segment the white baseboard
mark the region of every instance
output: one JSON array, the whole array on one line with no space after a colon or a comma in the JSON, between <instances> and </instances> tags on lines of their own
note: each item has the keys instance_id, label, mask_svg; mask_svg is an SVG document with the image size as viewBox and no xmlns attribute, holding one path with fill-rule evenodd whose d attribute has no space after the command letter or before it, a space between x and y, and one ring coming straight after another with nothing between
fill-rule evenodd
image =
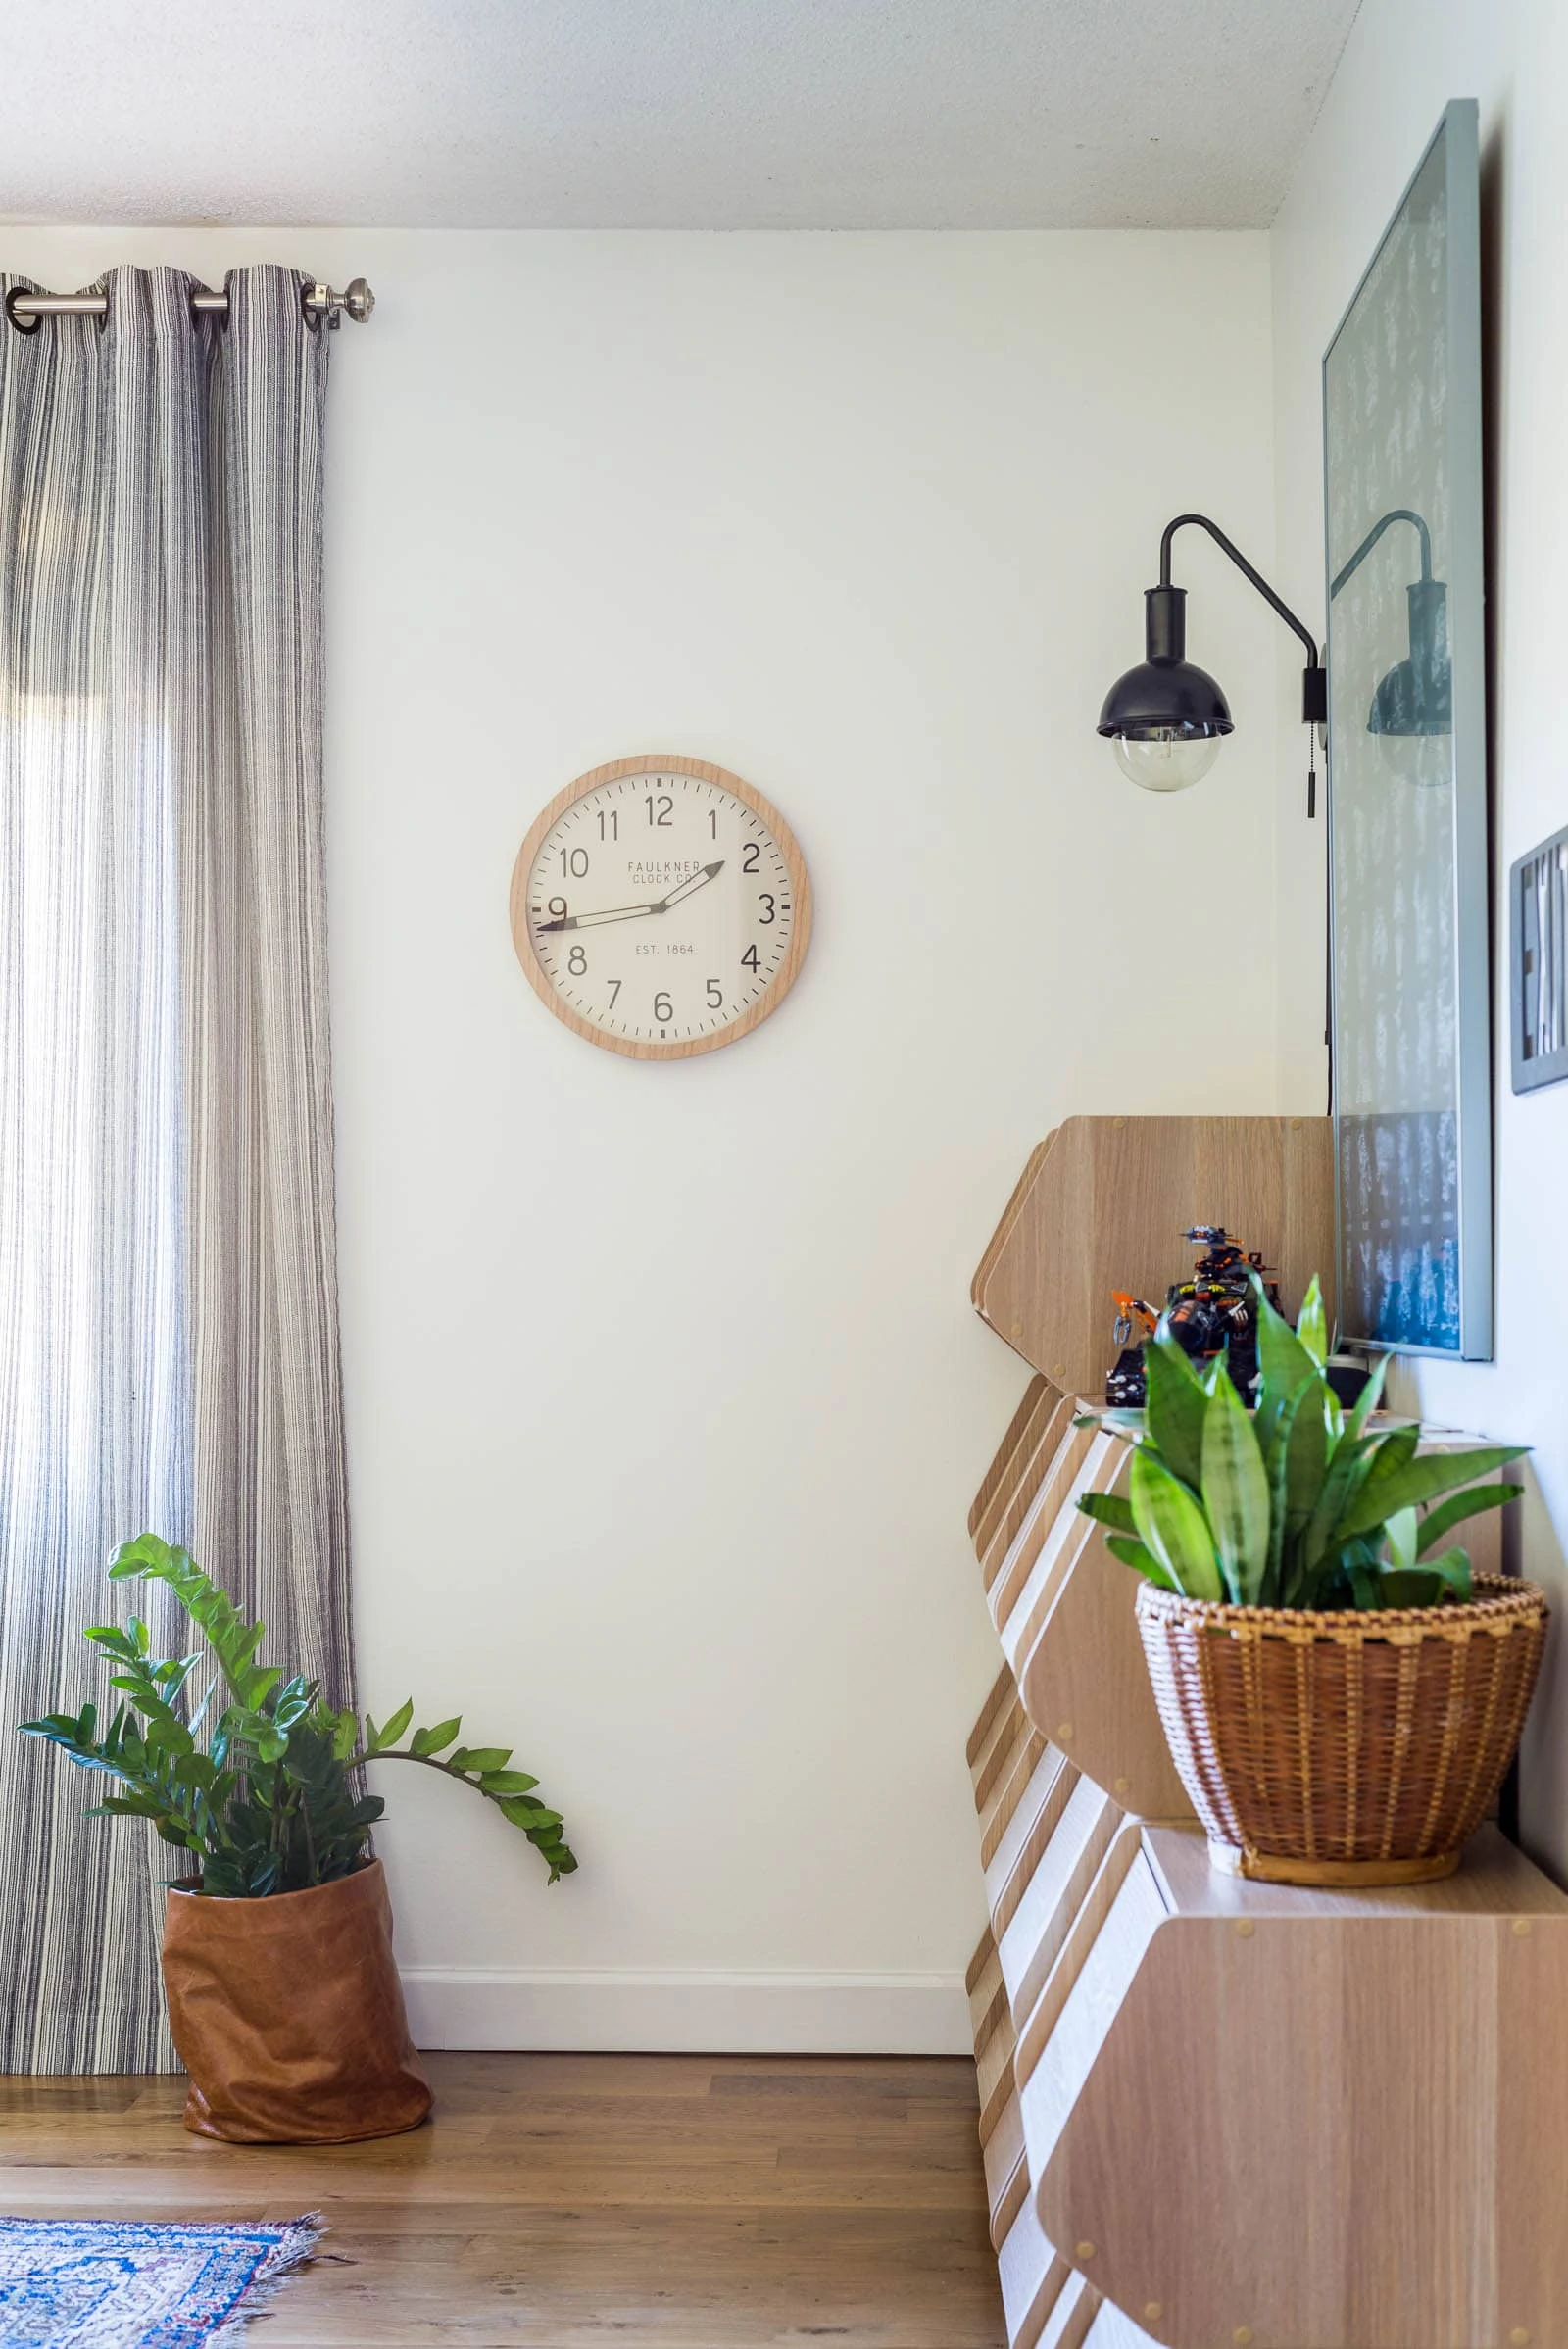
<instances>
[{"instance_id":1,"label":"white baseboard","mask_svg":"<svg viewBox=\"0 0 1568 2349\"><path fill-rule=\"evenodd\" d=\"M602 1972L410 1966L402 1974L414 2041L426 2049L818 2054L970 2054L972 2050L964 1983L959 1976L716 1972Z\"/></svg>"}]
</instances>

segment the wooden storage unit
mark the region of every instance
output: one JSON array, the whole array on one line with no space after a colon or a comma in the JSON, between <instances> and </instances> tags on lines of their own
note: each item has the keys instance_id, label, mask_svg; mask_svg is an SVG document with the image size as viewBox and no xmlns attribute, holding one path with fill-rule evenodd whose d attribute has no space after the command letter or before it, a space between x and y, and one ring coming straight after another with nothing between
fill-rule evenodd
<instances>
[{"instance_id":1,"label":"wooden storage unit","mask_svg":"<svg viewBox=\"0 0 1568 2349\"><path fill-rule=\"evenodd\" d=\"M1109 1347L1091 1334L1107 1329L1109 1288L1156 1280L1124 1258L1126 1204L1111 1176L1131 1166L1157 1234L1159 1293L1181 1261L1180 1228L1194 1214L1236 1223L1251 1245L1295 1254L1287 1304L1330 1252L1327 1120L1069 1120L1034 1153L975 1279L976 1305L1026 1297L1006 1334L1037 1368L978 1493L968 1522L1004 1662L968 1741L990 1926L969 1973L992 2230L1012 2349L1559 2349L1568 2339L1568 2233L1557 2215L1568 2155L1568 1900L1490 1827L1448 1881L1387 1893L1316 1893L1214 1875L1159 1731L1134 1615L1137 1582L1075 1505L1084 1490L1116 1490L1129 1461L1124 1440L1071 1425L1081 1406L1050 1373L1061 1361L1098 1394ZM1047 1287L1069 1257L1077 1266L1079 1336ZM1498 1527L1475 1526L1478 1566ZM1239 1151L1242 1173L1225 1189L1226 1153Z\"/></svg>"}]
</instances>

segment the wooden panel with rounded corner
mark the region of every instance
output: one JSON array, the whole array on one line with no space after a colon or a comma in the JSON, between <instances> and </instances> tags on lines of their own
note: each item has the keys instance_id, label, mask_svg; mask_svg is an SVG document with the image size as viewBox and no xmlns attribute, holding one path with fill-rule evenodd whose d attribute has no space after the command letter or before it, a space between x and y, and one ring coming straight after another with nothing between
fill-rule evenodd
<instances>
[{"instance_id":1,"label":"wooden panel with rounded corner","mask_svg":"<svg viewBox=\"0 0 1568 2349\"><path fill-rule=\"evenodd\" d=\"M979 1310L982 1293L997 1255L1004 1245L1022 1209L1038 1174L1056 1138L1056 1129L1052 1129L1030 1154L983 1254L971 1282L971 1300Z\"/></svg>"},{"instance_id":2,"label":"wooden panel with rounded corner","mask_svg":"<svg viewBox=\"0 0 1568 2349\"><path fill-rule=\"evenodd\" d=\"M1112 1358L1112 1291L1127 1290L1159 1304L1170 1283L1190 1270L1191 1253L1181 1235L1196 1220L1219 1222L1277 1268L1288 1310L1295 1311L1313 1272L1322 1278L1332 1320L1335 1250L1332 1124L1328 1118L1226 1117L1075 1117L1065 1120L982 1262L972 1293L983 1319L1035 1368L1071 1393L1100 1395Z\"/></svg>"}]
</instances>

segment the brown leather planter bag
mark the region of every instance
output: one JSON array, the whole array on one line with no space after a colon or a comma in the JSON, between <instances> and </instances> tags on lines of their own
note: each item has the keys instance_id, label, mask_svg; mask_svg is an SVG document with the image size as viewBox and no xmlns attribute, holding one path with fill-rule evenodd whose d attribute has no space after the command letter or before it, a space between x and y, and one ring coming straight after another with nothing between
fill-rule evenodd
<instances>
[{"instance_id":1,"label":"brown leather planter bag","mask_svg":"<svg viewBox=\"0 0 1568 2349\"><path fill-rule=\"evenodd\" d=\"M183 2125L194 2132L240 2142L340 2142L402 2132L423 2121L433 2099L408 2032L403 1996L392 1953L392 1917L383 1869L378 1860L347 1877L306 1891L257 1898L210 1898L194 1888L171 1887L167 1902L163 1971L173 2041L191 2079Z\"/></svg>"}]
</instances>

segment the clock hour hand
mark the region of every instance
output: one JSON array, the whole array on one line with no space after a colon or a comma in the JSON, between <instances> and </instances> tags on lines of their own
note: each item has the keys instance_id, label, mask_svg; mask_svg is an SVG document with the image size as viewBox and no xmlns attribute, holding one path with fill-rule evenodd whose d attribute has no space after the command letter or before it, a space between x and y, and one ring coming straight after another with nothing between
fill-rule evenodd
<instances>
[{"instance_id":1,"label":"clock hour hand","mask_svg":"<svg viewBox=\"0 0 1568 2349\"><path fill-rule=\"evenodd\" d=\"M665 901L588 912L550 920L536 925L537 934L564 932L659 913L664 909Z\"/></svg>"},{"instance_id":2,"label":"clock hour hand","mask_svg":"<svg viewBox=\"0 0 1568 2349\"><path fill-rule=\"evenodd\" d=\"M723 859L704 865L698 872L690 876L667 895L653 910L662 911L666 910L694 893L715 877L723 868Z\"/></svg>"}]
</instances>

